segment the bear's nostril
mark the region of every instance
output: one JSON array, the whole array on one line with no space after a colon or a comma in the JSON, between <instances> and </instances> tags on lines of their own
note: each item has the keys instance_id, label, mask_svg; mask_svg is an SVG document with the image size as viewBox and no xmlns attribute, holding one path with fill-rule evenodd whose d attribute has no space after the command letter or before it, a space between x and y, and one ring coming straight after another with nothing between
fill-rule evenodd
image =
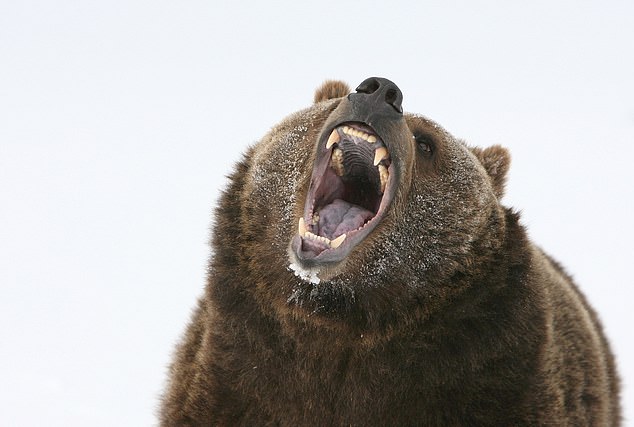
<instances>
[{"instance_id":1,"label":"bear's nostril","mask_svg":"<svg viewBox=\"0 0 634 427\"><path fill-rule=\"evenodd\" d=\"M393 89L388 89L386 93L385 99L387 103L392 104L396 101L396 91Z\"/></svg>"},{"instance_id":2,"label":"bear's nostril","mask_svg":"<svg viewBox=\"0 0 634 427\"><path fill-rule=\"evenodd\" d=\"M365 80L356 88L356 92L368 94L371 94L375 92L380 86L380 84L378 80L374 78L369 78Z\"/></svg>"},{"instance_id":3,"label":"bear's nostril","mask_svg":"<svg viewBox=\"0 0 634 427\"><path fill-rule=\"evenodd\" d=\"M402 96L399 91L393 88L391 88L386 91L385 100L388 104L395 108L397 112L401 113L403 112L402 107Z\"/></svg>"}]
</instances>

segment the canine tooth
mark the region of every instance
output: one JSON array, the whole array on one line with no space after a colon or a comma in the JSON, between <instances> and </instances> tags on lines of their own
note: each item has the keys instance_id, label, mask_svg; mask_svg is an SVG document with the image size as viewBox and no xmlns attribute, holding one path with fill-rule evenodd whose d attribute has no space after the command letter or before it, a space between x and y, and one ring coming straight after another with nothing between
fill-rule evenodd
<instances>
[{"instance_id":1,"label":"canine tooth","mask_svg":"<svg viewBox=\"0 0 634 427\"><path fill-rule=\"evenodd\" d=\"M378 167L380 177L381 187L381 193L385 193L386 184L389 177L389 173L387 169L384 165L380 164Z\"/></svg>"},{"instance_id":2,"label":"canine tooth","mask_svg":"<svg viewBox=\"0 0 634 427\"><path fill-rule=\"evenodd\" d=\"M299 220L298 229L298 233L301 237L305 237L307 233L307 229L304 218L300 216Z\"/></svg>"},{"instance_id":3,"label":"canine tooth","mask_svg":"<svg viewBox=\"0 0 634 427\"><path fill-rule=\"evenodd\" d=\"M374 165L375 166L377 166L386 156L387 158L388 153L387 149L384 147L380 147L375 150Z\"/></svg>"},{"instance_id":4,"label":"canine tooth","mask_svg":"<svg viewBox=\"0 0 634 427\"><path fill-rule=\"evenodd\" d=\"M370 143L374 143L378 140L377 139L376 137L372 135L368 135L367 141Z\"/></svg>"},{"instance_id":5,"label":"canine tooth","mask_svg":"<svg viewBox=\"0 0 634 427\"><path fill-rule=\"evenodd\" d=\"M330 245L331 247L336 249L337 248L341 245L346 238L348 236L345 234L343 234L338 237L337 238L330 241Z\"/></svg>"},{"instance_id":6,"label":"canine tooth","mask_svg":"<svg viewBox=\"0 0 634 427\"><path fill-rule=\"evenodd\" d=\"M340 148L335 148L332 155L331 162L331 166L334 170L337 175L339 176L343 176L345 171L344 172L343 159L343 152Z\"/></svg>"},{"instance_id":7,"label":"canine tooth","mask_svg":"<svg viewBox=\"0 0 634 427\"><path fill-rule=\"evenodd\" d=\"M338 130L333 130L328 139L326 146L327 149L330 149L334 144L339 142L340 141L340 137L338 132L336 131Z\"/></svg>"}]
</instances>

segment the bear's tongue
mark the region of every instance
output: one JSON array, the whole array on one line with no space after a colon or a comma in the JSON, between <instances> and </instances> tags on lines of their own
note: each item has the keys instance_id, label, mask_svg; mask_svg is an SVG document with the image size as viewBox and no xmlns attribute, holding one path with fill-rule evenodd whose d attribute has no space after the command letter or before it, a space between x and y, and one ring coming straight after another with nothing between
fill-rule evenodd
<instances>
[{"instance_id":1,"label":"bear's tongue","mask_svg":"<svg viewBox=\"0 0 634 427\"><path fill-rule=\"evenodd\" d=\"M314 222L313 229L314 233L319 237L315 240L306 238L303 242L303 250L318 253L330 247L330 244L319 240L325 238L332 240L337 237L341 240L348 233L359 229L374 216L374 213L362 207L341 199L335 199L329 204L321 208L317 215L319 220Z\"/></svg>"},{"instance_id":2,"label":"bear's tongue","mask_svg":"<svg viewBox=\"0 0 634 427\"><path fill-rule=\"evenodd\" d=\"M318 214L319 218L315 234L333 239L335 237L360 228L370 219L374 216L374 213L362 207L340 199L336 199L329 204L321 208Z\"/></svg>"}]
</instances>

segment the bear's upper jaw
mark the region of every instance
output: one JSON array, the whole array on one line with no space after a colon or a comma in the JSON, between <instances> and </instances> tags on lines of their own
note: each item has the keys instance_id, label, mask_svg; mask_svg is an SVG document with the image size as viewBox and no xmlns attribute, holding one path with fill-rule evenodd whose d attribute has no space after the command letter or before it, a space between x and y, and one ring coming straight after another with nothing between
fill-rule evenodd
<instances>
[{"instance_id":1,"label":"bear's upper jaw","mask_svg":"<svg viewBox=\"0 0 634 427\"><path fill-rule=\"evenodd\" d=\"M391 161L388 151L383 141L371 127L359 122L346 122L325 133L320 139L310 185L305 204L303 216L299 218L298 233L293 240L292 248L299 261L309 266L326 263L335 263L344 259L350 251L370 233L380 221L391 201L393 193L390 176L392 172Z\"/></svg>"}]
</instances>

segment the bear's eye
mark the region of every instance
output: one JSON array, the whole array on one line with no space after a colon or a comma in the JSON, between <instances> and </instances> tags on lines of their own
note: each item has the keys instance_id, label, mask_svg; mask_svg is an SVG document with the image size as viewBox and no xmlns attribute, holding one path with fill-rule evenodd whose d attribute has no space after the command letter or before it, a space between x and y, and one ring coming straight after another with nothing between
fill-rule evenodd
<instances>
[{"instance_id":1,"label":"bear's eye","mask_svg":"<svg viewBox=\"0 0 634 427\"><path fill-rule=\"evenodd\" d=\"M414 137L419 151L426 157L431 157L435 149L435 147L432 138L427 135L421 134L415 134Z\"/></svg>"}]
</instances>

